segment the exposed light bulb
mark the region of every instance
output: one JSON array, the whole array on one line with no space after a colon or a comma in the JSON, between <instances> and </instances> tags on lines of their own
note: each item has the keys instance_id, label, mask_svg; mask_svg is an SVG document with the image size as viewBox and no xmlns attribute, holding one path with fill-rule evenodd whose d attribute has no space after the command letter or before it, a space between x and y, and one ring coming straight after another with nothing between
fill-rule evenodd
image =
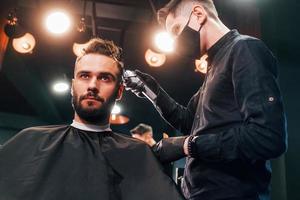
<instances>
[{"instance_id":1,"label":"exposed light bulb","mask_svg":"<svg viewBox=\"0 0 300 200\"><path fill-rule=\"evenodd\" d=\"M57 93L65 93L69 88L69 84L65 82L57 82L59 83L55 83L53 86L53 90Z\"/></svg>"},{"instance_id":2,"label":"exposed light bulb","mask_svg":"<svg viewBox=\"0 0 300 200\"><path fill-rule=\"evenodd\" d=\"M47 16L46 21L46 26L49 31L55 34L61 34L65 32L70 28L71 22L71 21L68 15L63 12L57 11L58 12L54 12Z\"/></svg>"},{"instance_id":3,"label":"exposed light bulb","mask_svg":"<svg viewBox=\"0 0 300 200\"><path fill-rule=\"evenodd\" d=\"M174 44L175 40L174 39L169 33L165 32L161 32L155 35L155 44L159 50L163 51L164 52L172 52L174 49Z\"/></svg>"}]
</instances>

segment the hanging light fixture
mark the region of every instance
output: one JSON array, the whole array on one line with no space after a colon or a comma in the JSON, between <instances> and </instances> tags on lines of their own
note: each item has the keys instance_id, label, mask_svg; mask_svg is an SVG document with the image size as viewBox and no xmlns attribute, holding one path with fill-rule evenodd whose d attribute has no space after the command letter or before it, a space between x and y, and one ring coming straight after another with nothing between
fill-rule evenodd
<instances>
[{"instance_id":1,"label":"hanging light fixture","mask_svg":"<svg viewBox=\"0 0 300 200\"><path fill-rule=\"evenodd\" d=\"M195 71L197 72L198 71L204 74L206 74L207 73L208 63L207 61L208 55L206 54L202 56L199 60L195 60L195 67L196 67Z\"/></svg>"},{"instance_id":2,"label":"hanging light fixture","mask_svg":"<svg viewBox=\"0 0 300 200\"><path fill-rule=\"evenodd\" d=\"M74 43L73 46L73 53L78 57L82 56L84 53L84 51L85 47L89 44L87 43L82 44L78 43Z\"/></svg>"},{"instance_id":3,"label":"hanging light fixture","mask_svg":"<svg viewBox=\"0 0 300 200\"><path fill-rule=\"evenodd\" d=\"M86 19L82 17L77 27L78 34L76 40L77 41L73 43L73 53L78 57L82 56L84 54L84 50L88 44L89 36L87 35L89 35L86 30L85 20Z\"/></svg>"},{"instance_id":4,"label":"hanging light fixture","mask_svg":"<svg viewBox=\"0 0 300 200\"><path fill-rule=\"evenodd\" d=\"M149 45L150 47L146 50L145 55L145 59L149 66L154 67L159 67L163 65L166 61L166 55L164 54L172 52L174 49L174 45L175 41L173 37L168 33L158 24L157 23L157 17L156 19L157 14L157 10L153 0L150 0L148 1L152 11L153 16L152 14L153 19L152 24L153 26L151 31L149 32L155 33L154 38L150 41Z\"/></svg>"},{"instance_id":5,"label":"hanging light fixture","mask_svg":"<svg viewBox=\"0 0 300 200\"><path fill-rule=\"evenodd\" d=\"M66 93L69 89L69 85L68 83L64 81L62 81L55 83L53 86L53 91L56 93Z\"/></svg>"},{"instance_id":6,"label":"hanging light fixture","mask_svg":"<svg viewBox=\"0 0 300 200\"><path fill-rule=\"evenodd\" d=\"M5 25L4 30L7 36L11 38L13 38L12 43L13 47L17 52L22 53L32 53L32 51L34 48L36 43L35 39L33 35L29 33L27 33L23 30L22 29L18 23L18 19L16 15L16 11L14 10L13 12L9 13L7 20L7 24Z\"/></svg>"},{"instance_id":7,"label":"hanging light fixture","mask_svg":"<svg viewBox=\"0 0 300 200\"><path fill-rule=\"evenodd\" d=\"M150 65L148 66L157 67L161 66L165 63L166 59L166 55L161 53L154 52L153 50L149 49L148 49L145 54L145 58L147 63Z\"/></svg>"},{"instance_id":8,"label":"hanging light fixture","mask_svg":"<svg viewBox=\"0 0 300 200\"><path fill-rule=\"evenodd\" d=\"M76 38L76 42L74 42L73 47L73 53L78 57L80 57L82 55L83 55L85 47L88 45L89 35L87 32L86 23L85 18L86 20L86 0L84 0L83 3L83 13L81 18L80 19L79 23L77 25L78 37Z\"/></svg>"},{"instance_id":9,"label":"hanging light fixture","mask_svg":"<svg viewBox=\"0 0 300 200\"><path fill-rule=\"evenodd\" d=\"M12 42L13 47L17 52L22 53L32 53L33 48L34 48L36 43L35 39L32 34L28 33L25 33L25 35L21 37L17 38L14 38Z\"/></svg>"},{"instance_id":10,"label":"hanging light fixture","mask_svg":"<svg viewBox=\"0 0 300 200\"><path fill-rule=\"evenodd\" d=\"M87 32L86 30L85 17L81 17L80 21L77 26L78 36L76 40L73 45L73 53L78 57L82 56L84 54L84 50L88 44L89 37Z\"/></svg>"},{"instance_id":11,"label":"hanging light fixture","mask_svg":"<svg viewBox=\"0 0 300 200\"><path fill-rule=\"evenodd\" d=\"M111 112L112 118L111 116L112 120L116 120L116 117L119 113L120 115L121 110L120 106L119 106L116 104L115 104Z\"/></svg>"},{"instance_id":12,"label":"hanging light fixture","mask_svg":"<svg viewBox=\"0 0 300 200\"><path fill-rule=\"evenodd\" d=\"M62 74L61 76L63 77L60 78L52 84L52 91L56 94L67 94L70 89L70 81L68 79L66 74Z\"/></svg>"},{"instance_id":13,"label":"hanging light fixture","mask_svg":"<svg viewBox=\"0 0 300 200\"><path fill-rule=\"evenodd\" d=\"M125 124L129 122L129 118L124 115L121 114L121 107L119 105L115 104L111 112L110 119L109 118L110 124L118 125Z\"/></svg>"}]
</instances>

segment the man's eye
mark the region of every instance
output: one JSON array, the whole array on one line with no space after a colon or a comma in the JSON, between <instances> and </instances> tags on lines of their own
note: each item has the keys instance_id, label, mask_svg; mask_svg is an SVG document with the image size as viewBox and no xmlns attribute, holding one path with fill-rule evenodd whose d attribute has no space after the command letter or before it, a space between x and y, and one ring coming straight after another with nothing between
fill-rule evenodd
<instances>
[{"instance_id":1,"label":"man's eye","mask_svg":"<svg viewBox=\"0 0 300 200\"><path fill-rule=\"evenodd\" d=\"M88 79L89 77L90 76L86 74L82 74L81 73L80 78L84 79Z\"/></svg>"},{"instance_id":2,"label":"man's eye","mask_svg":"<svg viewBox=\"0 0 300 200\"><path fill-rule=\"evenodd\" d=\"M107 82L113 80L108 76L101 76L98 78L102 81L103 81Z\"/></svg>"}]
</instances>

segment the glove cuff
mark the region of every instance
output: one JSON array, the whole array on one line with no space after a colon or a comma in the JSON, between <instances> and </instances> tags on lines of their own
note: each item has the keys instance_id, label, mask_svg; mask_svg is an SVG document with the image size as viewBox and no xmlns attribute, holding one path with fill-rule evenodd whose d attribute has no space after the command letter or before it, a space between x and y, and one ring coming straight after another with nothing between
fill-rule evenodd
<instances>
[{"instance_id":1,"label":"glove cuff","mask_svg":"<svg viewBox=\"0 0 300 200\"><path fill-rule=\"evenodd\" d=\"M194 139L197 137L193 136L189 136L188 141L188 147L187 145L188 149L188 155L191 157L196 157L196 150L195 146L196 147Z\"/></svg>"}]
</instances>

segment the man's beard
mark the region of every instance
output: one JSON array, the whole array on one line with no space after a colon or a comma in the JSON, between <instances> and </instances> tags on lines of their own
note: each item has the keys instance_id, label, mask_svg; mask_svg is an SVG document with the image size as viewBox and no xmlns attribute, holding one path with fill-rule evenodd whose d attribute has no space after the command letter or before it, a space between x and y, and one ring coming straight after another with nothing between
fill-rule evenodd
<instances>
[{"instance_id":1,"label":"man's beard","mask_svg":"<svg viewBox=\"0 0 300 200\"><path fill-rule=\"evenodd\" d=\"M108 99L106 101L102 98L98 96L98 95L91 92L85 95L83 95L78 98L78 96L76 92L74 92L72 99L72 105L75 111L80 118L86 121L94 124L103 122L104 121L109 117L116 98L117 92ZM82 104L81 103L87 96L88 95L92 96L98 101L102 103L102 105L98 108L83 108Z\"/></svg>"}]
</instances>

